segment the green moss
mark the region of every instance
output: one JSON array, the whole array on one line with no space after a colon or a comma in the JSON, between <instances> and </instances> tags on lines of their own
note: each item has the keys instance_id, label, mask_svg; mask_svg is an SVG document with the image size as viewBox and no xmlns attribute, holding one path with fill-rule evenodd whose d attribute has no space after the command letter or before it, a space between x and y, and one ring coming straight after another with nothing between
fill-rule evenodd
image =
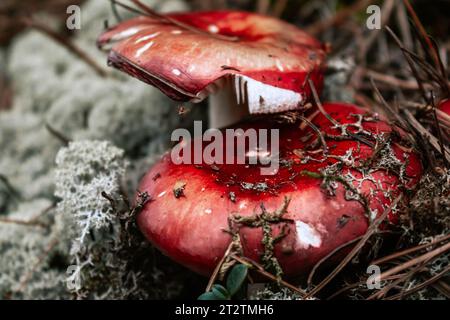
<instances>
[{"instance_id":1,"label":"green moss","mask_svg":"<svg viewBox=\"0 0 450 320\"><path fill-rule=\"evenodd\" d=\"M262 228L263 236L261 242L264 248L264 251L261 256L261 261L266 271L273 273L280 281L283 274L283 271L274 253L275 245L285 237L284 228L278 236L274 237L272 227L274 225L292 222L283 218L287 211L291 199L285 198L283 206L279 209L273 212L268 211L262 203L261 206L261 213L253 216L249 216L245 217L237 215L233 216L232 220L239 225L254 228Z\"/></svg>"}]
</instances>

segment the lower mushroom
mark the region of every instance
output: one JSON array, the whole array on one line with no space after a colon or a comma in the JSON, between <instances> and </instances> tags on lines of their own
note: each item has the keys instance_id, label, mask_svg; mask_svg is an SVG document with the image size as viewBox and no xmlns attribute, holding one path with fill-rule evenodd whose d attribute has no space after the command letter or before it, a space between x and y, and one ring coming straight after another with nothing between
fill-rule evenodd
<instances>
[{"instance_id":1,"label":"lower mushroom","mask_svg":"<svg viewBox=\"0 0 450 320\"><path fill-rule=\"evenodd\" d=\"M440 110L449 115L450 115L450 99L442 101L439 107Z\"/></svg>"},{"instance_id":2,"label":"lower mushroom","mask_svg":"<svg viewBox=\"0 0 450 320\"><path fill-rule=\"evenodd\" d=\"M279 153L269 154L260 150L245 149L247 160L252 157L269 157L280 165L273 175L262 175L262 164L222 164L204 160L199 164L174 164L170 154L166 154L144 177L139 190L148 193L153 200L145 205L138 217L138 223L145 236L164 253L176 261L203 275L210 275L223 256L232 239L239 239L243 255L261 263L268 271L289 276L297 276L310 269L320 260L342 245L364 234L371 222L383 213L399 195L414 187L420 178L422 171L420 160L406 140L400 129L391 126L359 107L338 103L324 104L324 112L312 111L304 116L296 112L261 117L239 124L234 128L279 130ZM388 222L397 223L398 208L394 207L388 218ZM225 143L215 141L224 153L231 151ZM195 140L184 145L194 149ZM207 142L202 142L202 152L208 147Z\"/></svg>"},{"instance_id":3,"label":"lower mushroom","mask_svg":"<svg viewBox=\"0 0 450 320\"><path fill-rule=\"evenodd\" d=\"M442 122L444 130L446 135L445 135L447 139L450 139L450 99L447 99L440 102L437 113L438 119Z\"/></svg>"}]
</instances>

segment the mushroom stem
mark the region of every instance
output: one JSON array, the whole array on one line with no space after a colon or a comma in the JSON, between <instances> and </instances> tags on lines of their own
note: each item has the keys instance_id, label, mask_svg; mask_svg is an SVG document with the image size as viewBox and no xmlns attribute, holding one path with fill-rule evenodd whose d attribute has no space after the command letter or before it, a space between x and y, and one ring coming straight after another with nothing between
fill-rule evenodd
<instances>
[{"instance_id":1,"label":"mushroom stem","mask_svg":"<svg viewBox=\"0 0 450 320\"><path fill-rule=\"evenodd\" d=\"M247 104L238 102L236 90L233 81L225 81L222 88L209 97L209 128L223 128L239 122L250 114Z\"/></svg>"}]
</instances>

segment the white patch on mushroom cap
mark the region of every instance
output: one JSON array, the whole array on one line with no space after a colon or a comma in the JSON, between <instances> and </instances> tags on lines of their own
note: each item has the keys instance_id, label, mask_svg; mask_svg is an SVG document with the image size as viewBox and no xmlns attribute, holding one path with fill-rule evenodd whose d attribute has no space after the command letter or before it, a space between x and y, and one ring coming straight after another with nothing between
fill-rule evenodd
<instances>
[{"instance_id":1,"label":"white patch on mushroom cap","mask_svg":"<svg viewBox=\"0 0 450 320\"><path fill-rule=\"evenodd\" d=\"M138 58L145 52L153 46L154 42L152 41L146 44L142 47L136 51L135 57Z\"/></svg>"},{"instance_id":2,"label":"white patch on mushroom cap","mask_svg":"<svg viewBox=\"0 0 450 320\"><path fill-rule=\"evenodd\" d=\"M208 26L208 30L210 33L214 33L215 34L219 32L219 30L218 26L214 25L210 25Z\"/></svg>"},{"instance_id":3,"label":"white patch on mushroom cap","mask_svg":"<svg viewBox=\"0 0 450 320\"><path fill-rule=\"evenodd\" d=\"M302 95L299 93L265 84L245 76L238 76L235 78L243 78L240 82L240 86L236 88L238 97L240 97L240 102L241 102L248 106L249 111L251 114L274 113L296 109L302 104L304 99Z\"/></svg>"},{"instance_id":4,"label":"white patch on mushroom cap","mask_svg":"<svg viewBox=\"0 0 450 320\"><path fill-rule=\"evenodd\" d=\"M120 41L134 35L140 31L141 29L142 28L132 27L112 36L111 39L113 41Z\"/></svg>"},{"instance_id":5,"label":"white patch on mushroom cap","mask_svg":"<svg viewBox=\"0 0 450 320\"><path fill-rule=\"evenodd\" d=\"M235 93L237 105L242 105L242 107L247 107L250 114L266 114L277 113L286 111L299 109L305 102L305 97L300 93L266 84L258 81L246 76L236 74L232 74L221 78L216 81L197 94L196 98L190 101L196 103L201 102L210 95L216 94L222 90L227 90L226 86L230 86Z\"/></svg>"},{"instance_id":6,"label":"white patch on mushroom cap","mask_svg":"<svg viewBox=\"0 0 450 320\"><path fill-rule=\"evenodd\" d=\"M296 221L295 223L296 227L297 239L298 245L303 248L307 249L310 247L312 247L319 248L322 242L320 233L315 229L308 224L301 221Z\"/></svg>"},{"instance_id":7,"label":"white patch on mushroom cap","mask_svg":"<svg viewBox=\"0 0 450 320\"><path fill-rule=\"evenodd\" d=\"M279 71L284 72L284 68L280 60L278 59L276 59L276 65Z\"/></svg>"},{"instance_id":8,"label":"white patch on mushroom cap","mask_svg":"<svg viewBox=\"0 0 450 320\"><path fill-rule=\"evenodd\" d=\"M173 69L172 72L174 75L179 76L181 75L181 71L178 69Z\"/></svg>"},{"instance_id":9,"label":"white patch on mushroom cap","mask_svg":"<svg viewBox=\"0 0 450 320\"><path fill-rule=\"evenodd\" d=\"M245 201L241 201L239 205L239 209L242 210L246 208L247 208L247 202Z\"/></svg>"},{"instance_id":10,"label":"white patch on mushroom cap","mask_svg":"<svg viewBox=\"0 0 450 320\"><path fill-rule=\"evenodd\" d=\"M160 198L164 196L167 192L168 191L164 191L162 192L156 197Z\"/></svg>"},{"instance_id":11,"label":"white patch on mushroom cap","mask_svg":"<svg viewBox=\"0 0 450 320\"><path fill-rule=\"evenodd\" d=\"M136 44L152 39L156 37L161 33L159 32L157 32L146 36L144 36L140 38L135 42Z\"/></svg>"}]
</instances>

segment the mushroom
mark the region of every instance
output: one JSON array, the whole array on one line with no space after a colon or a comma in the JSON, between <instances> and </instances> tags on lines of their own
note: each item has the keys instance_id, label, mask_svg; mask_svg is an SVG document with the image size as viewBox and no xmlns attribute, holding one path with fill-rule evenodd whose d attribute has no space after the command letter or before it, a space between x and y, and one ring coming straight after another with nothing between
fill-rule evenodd
<instances>
[{"instance_id":1,"label":"mushroom","mask_svg":"<svg viewBox=\"0 0 450 320\"><path fill-rule=\"evenodd\" d=\"M440 120L446 129L443 131L447 134L446 135L448 141L450 138L450 99L445 99L440 102L437 112L438 119Z\"/></svg>"},{"instance_id":2,"label":"mushroom","mask_svg":"<svg viewBox=\"0 0 450 320\"><path fill-rule=\"evenodd\" d=\"M269 271L294 276L300 275L336 249L364 234L371 223L393 204L394 200L406 190L414 187L420 177L422 170L419 158L404 141L404 132L356 106L330 102L318 110L304 108L311 95L309 80L320 90L323 79L325 49L319 42L294 26L270 17L236 11L206 12L160 15L147 10L148 15L126 21L106 31L98 40L99 48L110 49L109 64L156 87L174 100L199 102L210 96L210 126L257 130L279 130L279 152L275 154L249 148L244 151L247 157L268 157L279 165L270 175L262 174L262 163L226 164L201 159L200 163L174 163L173 152L168 153L150 169L140 184L139 192L149 194L152 200L144 205L137 218L138 224L144 235L165 254L202 275L210 275L223 256L232 241L237 241L242 254L263 264ZM198 137L191 141L182 141L183 151L194 149L200 144L200 152L210 146ZM226 142L217 140L219 150L224 154L231 150ZM390 212L388 222L397 223L396 206ZM251 113L255 116L236 124Z\"/></svg>"},{"instance_id":3,"label":"mushroom","mask_svg":"<svg viewBox=\"0 0 450 320\"><path fill-rule=\"evenodd\" d=\"M147 203L137 217L138 225L145 236L164 253L176 261L203 275L210 275L223 256L232 239L239 240L243 255L261 263L271 271L275 272L278 265L287 277L297 276L312 268L316 263L341 246L364 234L372 222L391 206L396 198L406 190L414 187L419 180L422 170L419 158L405 141L403 132L357 106L339 103L326 103L321 112L312 110L303 115L298 111L277 115L262 115L238 124L236 128L249 129L279 129L279 157L280 169L273 176L261 175L261 165L235 164L174 164L170 153L164 155L160 161L154 165L142 180L139 190L150 194L153 201ZM389 214L388 222L396 224L398 208L394 206ZM193 149L195 140L186 145ZM228 148L222 143L223 153ZM203 141L203 149L208 146Z\"/></svg>"},{"instance_id":4,"label":"mushroom","mask_svg":"<svg viewBox=\"0 0 450 320\"><path fill-rule=\"evenodd\" d=\"M98 47L110 51L108 60L109 64L137 78L158 88L173 100L199 102L210 96L210 127L219 128L234 124L249 114L265 114L302 109L310 97L310 91L306 80L311 79L318 90L322 87L325 53L323 45L318 41L293 25L274 18L245 12L228 11L203 12L162 15L147 10L148 15L135 18L121 23L103 33L98 40Z\"/></svg>"},{"instance_id":5,"label":"mushroom","mask_svg":"<svg viewBox=\"0 0 450 320\"><path fill-rule=\"evenodd\" d=\"M448 99L441 101L441 102L439 106L439 109L443 112L449 115L450 115L450 99Z\"/></svg>"}]
</instances>

